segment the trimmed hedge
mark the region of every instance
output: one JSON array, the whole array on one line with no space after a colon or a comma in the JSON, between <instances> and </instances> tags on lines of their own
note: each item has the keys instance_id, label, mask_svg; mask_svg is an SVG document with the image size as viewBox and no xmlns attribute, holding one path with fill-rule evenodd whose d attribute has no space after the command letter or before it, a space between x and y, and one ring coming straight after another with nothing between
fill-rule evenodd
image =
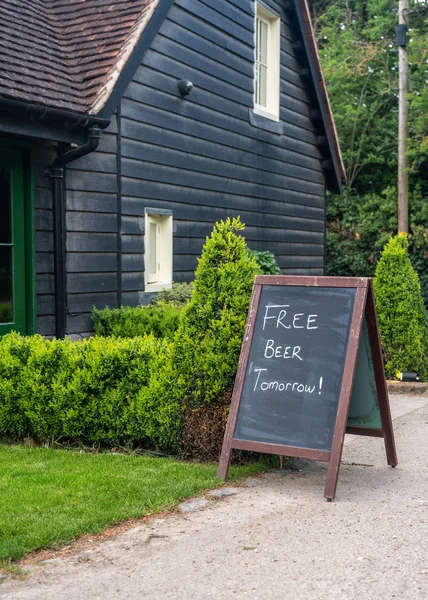
<instances>
[{"instance_id":1,"label":"trimmed hedge","mask_svg":"<svg viewBox=\"0 0 428 600\"><path fill-rule=\"evenodd\" d=\"M137 314L141 320L141 330L154 329L153 322L159 318L158 335L170 335L173 327L166 317L179 321L173 340L157 338L153 335L129 338L97 337L77 342L66 340L49 341L39 336L27 337L11 334L0 340L0 434L13 439L34 438L42 442L65 440L99 445L147 444L171 451L179 449L184 456L216 459L221 444L245 326L248 307L255 275L260 271L256 261L250 257L244 238L238 233L245 228L238 218L217 223L203 250L197 269L191 302L183 309L163 306L98 311L94 310L97 332L105 335L114 331L128 336L135 334Z\"/></svg>"},{"instance_id":2,"label":"trimmed hedge","mask_svg":"<svg viewBox=\"0 0 428 600\"><path fill-rule=\"evenodd\" d=\"M96 336L108 337L111 336L128 338L135 337L139 337L151 334L157 338L173 338L175 333L178 328L182 308L170 305L162 304L163 305L151 306L123 307L116 309L107 308L100 310L94 307L92 313L92 317Z\"/></svg>"},{"instance_id":3,"label":"trimmed hedge","mask_svg":"<svg viewBox=\"0 0 428 600\"><path fill-rule=\"evenodd\" d=\"M68 340L47 340L40 336L24 337L12 332L0 340L0 432L3 437L18 440L34 438L42 442L51 442L60 440L77 441L87 444L112 444L143 443L151 438L152 432L157 429L156 403L141 404L142 392L159 373L168 357L170 344L164 340L158 340L151 336L130 339L96 338L75 342Z\"/></svg>"},{"instance_id":4,"label":"trimmed hedge","mask_svg":"<svg viewBox=\"0 0 428 600\"><path fill-rule=\"evenodd\" d=\"M377 266L374 281L374 289L385 364L386 375L390 378L397 378L399 371L416 371L424 379L428 374L428 361L427 357L428 343L427 337L428 333L427 319L418 275L412 266L408 254L409 241L407 234L399 234L388 241Z\"/></svg>"},{"instance_id":5,"label":"trimmed hedge","mask_svg":"<svg viewBox=\"0 0 428 600\"><path fill-rule=\"evenodd\" d=\"M184 282L183 283L173 282L171 289L162 290L156 294L150 304L156 306L160 305L163 306L168 305L178 307L183 307L187 305L191 299L193 288L193 282L188 283Z\"/></svg>"}]
</instances>

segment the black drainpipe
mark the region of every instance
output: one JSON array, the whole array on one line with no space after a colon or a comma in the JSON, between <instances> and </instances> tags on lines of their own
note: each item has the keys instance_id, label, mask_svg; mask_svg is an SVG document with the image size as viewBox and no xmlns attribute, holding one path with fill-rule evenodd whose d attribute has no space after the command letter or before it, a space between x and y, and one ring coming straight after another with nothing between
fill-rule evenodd
<instances>
[{"instance_id":1,"label":"black drainpipe","mask_svg":"<svg viewBox=\"0 0 428 600\"><path fill-rule=\"evenodd\" d=\"M88 129L87 142L81 146L70 150L56 158L47 173L52 181L54 243L55 291L55 337L64 339L66 332L67 293L66 288L66 225L65 221L66 207L66 194L64 178L65 165L96 150L101 136L101 129L97 124Z\"/></svg>"}]
</instances>

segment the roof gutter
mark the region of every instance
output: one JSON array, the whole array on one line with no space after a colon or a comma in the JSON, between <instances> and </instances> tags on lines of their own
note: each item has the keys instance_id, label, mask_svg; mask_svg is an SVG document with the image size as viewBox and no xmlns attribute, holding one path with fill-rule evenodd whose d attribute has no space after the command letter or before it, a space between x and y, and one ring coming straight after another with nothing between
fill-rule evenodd
<instances>
[{"instance_id":1,"label":"roof gutter","mask_svg":"<svg viewBox=\"0 0 428 600\"><path fill-rule=\"evenodd\" d=\"M7 98L0 97L0 111L5 108L10 112L15 112L26 116L30 121L51 120L63 123L70 129L77 127L86 128L94 126L98 126L101 130L106 128L110 124L110 120L91 115L81 114L63 110L51 108L40 105L32 104Z\"/></svg>"},{"instance_id":2,"label":"roof gutter","mask_svg":"<svg viewBox=\"0 0 428 600\"><path fill-rule=\"evenodd\" d=\"M53 212L54 220L53 226L54 230L54 260L55 302L55 336L60 339L65 337L66 331L67 303L66 264L66 189L64 179L65 165L90 153L97 149L101 135L101 125L93 125L88 129L86 143L60 155L56 158L47 173L51 179L52 183Z\"/></svg>"}]
</instances>

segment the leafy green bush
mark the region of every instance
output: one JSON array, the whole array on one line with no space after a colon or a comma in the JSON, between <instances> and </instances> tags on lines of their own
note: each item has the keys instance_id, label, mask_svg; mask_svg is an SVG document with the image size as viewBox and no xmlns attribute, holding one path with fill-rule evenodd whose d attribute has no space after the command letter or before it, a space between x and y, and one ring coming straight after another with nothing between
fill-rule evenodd
<instances>
[{"instance_id":1,"label":"leafy green bush","mask_svg":"<svg viewBox=\"0 0 428 600\"><path fill-rule=\"evenodd\" d=\"M192 298L184 309L163 305L156 307L94 311L94 319L97 332L105 335L112 332L133 335L136 328L156 330L152 323L159 317L156 332L162 339L151 336L127 338L98 337L78 342L67 340L46 340L40 336L28 337L11 334L0 340L0 435L15 439L29 437L44 441L64 439L93 444L147 443L169 450L180 450L187 456L199 455L205 458L215 458L221 444L242 341L254 278L259 271L256 261L249 256L245 240L239 233L245 228L238 218L215 224L212 235L208 238L198 265ZM177 319L182 309L179 325L172 341L164 338L173 329L167 318Z\"/></svg>"},{"instance_id":2,"label":"leafy green bush","mask_svg":"<svg viewBox=\"0 0 428 600\"><path fill-rule=\"evenodd\" d=\"M107 308L100 310L94 307L92 314L95 332L97 336L137 337L152 334L157 338L172 338L178 328L180 315L182 308L163 304L158 306L150 306L122 307L118 309L113 309Z\"/></svg>"},{"instance_id":3,"label":"leafy green bush","mask_svg":"<svg viewBox=\"0 0 428 600\"><path fill-rule=\"evenodd\" d=\"M217 223L211 235L207 240L196 270L192 300L184 309L171 353L169 368L164 369L158 388L152 397L164 398L158 413L160 421L166 413L165 423L170 423L172 415L179 409L182 417L189 409L216 403L221 396L232 389L236 372L254 278L259 271L257 263L249 256L244 237L237 234L245 227L238 218ZM177 428L175 432L159 423L159 431L163 432L159 442L164 445L177 444L183 418L177 422Z\"/></svg>"},{"instance_id":4,"label":"leafy green bush","mask_svg":"<svg viewBox=\"0 0 428 600\"><path fill-rule=\"evenodd\" d=\"M428 373L428 362L426 357L428 328L418 275L411 265L407 251L409 243L407 235L401 234L390 239L386 245L376 269L376 275L374 279L374 288L387 377L395 378L400 371L416 371L424 378Z\"/></svg>"},{"instance_id":5,"label":"leafy green bush","mask_svg":"<svg viewBox=\"0 0 428 600\"><path fill-rule=\"evenodd\" d=\"M262 274L272 275L281 274L281 271L273 253L269 251L263 251L249 250L249 254L251 258L255 259L260 268Z\"/></svg>"},{"instance_id":6,"label":"leafy green bush","mask_svg":"<svg viewBox=\"0 0 428 600\"><path fill-rule=\"evenodd\" d=\"M24 337L13 332L0 340L0 435L14 439L35 438L43 442L62 439L93 444L120 444L150 441L150 433L153 429L151 406L138 406L138 396L141 390L149 385L151 378L158 378L158 370L169 351L169 342L151 337L129 339L97 338L76 342L68 340L47 340L40 336Z\"/></svg>"},{"instance_id":7,"label":"leafy green bush","mask_svg":"<svg viewBox=\"0 0 428 600\"><path fill-rule=\"evenodd\" d=\"M186 282L180 283L174 282L171 289L166 289L158 292L151 302L151 305L162 305L160 306L168 305L178 307L183 307L187 305L191 298L193 289L193 282L187 283Z\"/></svg>"},{"instance_id":8,"label":"leafy green bush","mask_svg":"<svg viewBox=\"0 0 428 600\"><path fill-rule=\"evenodd\" d=\"M373 277L381 252L387 241L397 230L397 189L391 186L379 194L370 193L360 194L349 188L344 189L342 196L327 196L327 275L340 276L356 276ZM410 216L409 255L412 264L419 274L425 305L428 309L428 206L427 195L419 185L409 195Z\"/></svg>"}]
</instances>

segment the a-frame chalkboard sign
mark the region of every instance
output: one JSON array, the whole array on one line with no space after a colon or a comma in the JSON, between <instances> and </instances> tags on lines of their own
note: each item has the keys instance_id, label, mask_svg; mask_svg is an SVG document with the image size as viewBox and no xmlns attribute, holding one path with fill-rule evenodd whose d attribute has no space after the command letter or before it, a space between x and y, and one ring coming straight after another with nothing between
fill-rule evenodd
<instances>
[{"instance_id":1,"label":"a-frame chalkboard sign","mask_svg":"<svg viewBox=\"0 0 428 600\"><path fill-rule=\"evenodd\" d=\"M396 467L397 459L371 279L364 278L272 276L258 276L255 281L218 471L219 478L227 478L232 448L329 462L324 496L331 501L335 495L345 433L384 437L388 465Z\"/></svg>"}]
</instances>

